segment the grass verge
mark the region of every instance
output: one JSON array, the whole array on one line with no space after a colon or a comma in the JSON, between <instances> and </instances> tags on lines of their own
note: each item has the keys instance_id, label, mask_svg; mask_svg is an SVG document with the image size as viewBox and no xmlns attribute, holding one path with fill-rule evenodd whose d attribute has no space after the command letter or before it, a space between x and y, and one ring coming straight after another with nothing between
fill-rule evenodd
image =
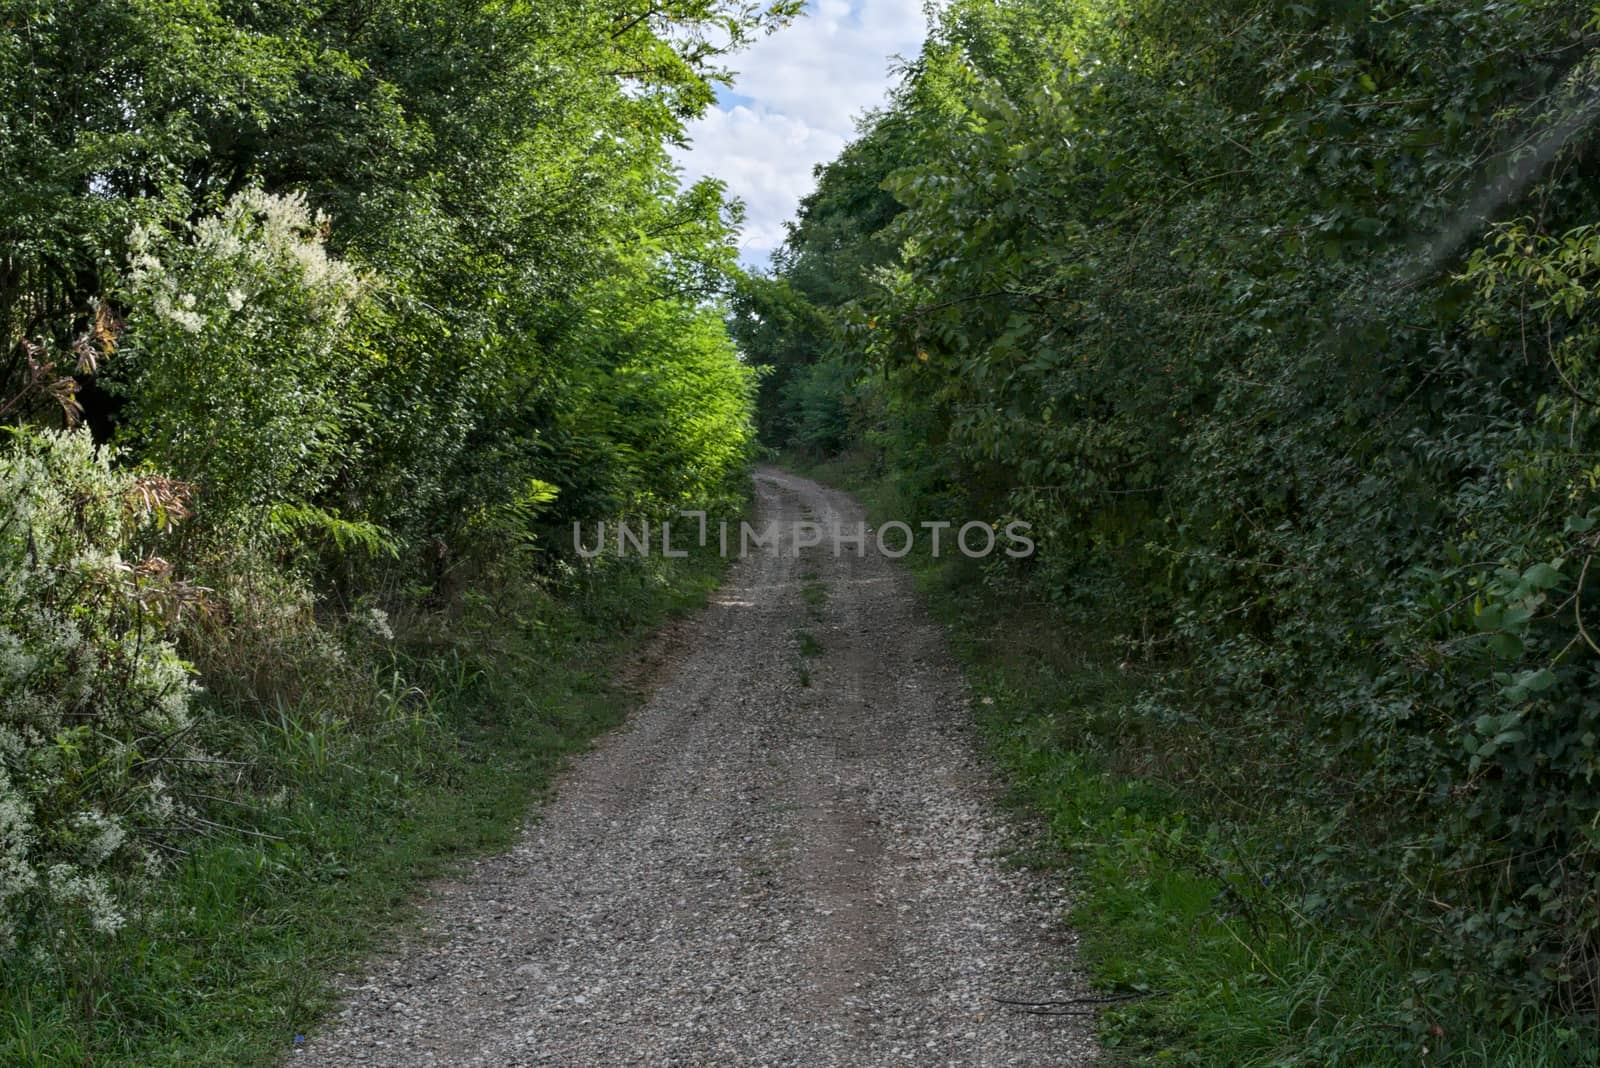
<instances>
[{"instance_id":1,"label":"grass verge","mask_svg":"<svg viewBox=\"0 0 1600 1068\"><path fill-rule=\"evenodd\" d=\"M1489 1033L1449 1006L1416 1007L1403 931L1384 944L1308 924L1270 885L1248 878L1249 858L1272 848L1272 813L1253 829L1210 819L1203 801L1122 765L1116 746L1123 711L1145 682L1092 620L1073 623L990 590L975 563L955 554L934 560L921 543L906 560L932 613L945 625L974 692L979 728L1019 808L1040 831L1023 861L1071 883L1076 903L1069 919L1079 934L1080 959L1100 991L1127 997L1099 1017L1100 1038L1110 1064L1190 1065L1223 1068L1432 1065L1492 1068L1555 1068L1600 1063L1592 1037L1557 1019L1532 1014L1519 1035ZM820 465L786 456L788 466L858 495L875 523L914 515L917 509L865 463L848 459Z\"/></svg>"},{"instance_id":2,"label":"grass verge","mask_svg":"<svg viewBox=\"0 0 1600 1068\"><path fill-rule=\"evenodd\" d=\"M183 843L186 854L117 937L77 941L63 929L52 953L10 966L0 978L0 1064L22 1068L95 1065L261 1065L275 1063L310 1032L334 1003L333 976L353 967L410 919L420 886L465 858L509 845L533 802L568 757L622 720L637 698L612 681L612 670L660 621L699 608L721 580L722 562L709 554L613 576L582 593L497 622L492 641L446 642L397 654L374 686L378 708L358 718L311 697L262 717L212 716L212 751L229 754L218 766L218 796L197 800L194 815L211 833Z\"/></svg>"}]
</instances>

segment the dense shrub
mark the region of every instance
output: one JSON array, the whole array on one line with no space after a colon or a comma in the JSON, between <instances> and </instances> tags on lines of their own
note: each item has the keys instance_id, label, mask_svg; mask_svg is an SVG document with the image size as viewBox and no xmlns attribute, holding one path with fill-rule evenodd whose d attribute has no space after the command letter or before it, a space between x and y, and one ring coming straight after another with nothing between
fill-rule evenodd
<instances>
[{"instance_id":1,"label":"dense shrub","mask_svg":"<svg viewBox=\"0 0 1600 1068\"><path fill-rule=\"evenodd\" d=\"M837 455L849 445L851 431L850 416L854 377L852 370L843 360L834 359L819 361L796 370L791 379L783 385L782 402L788 415L787 440L820 455Z\"/></svg>"},{"instance_id":2,"label":"dense shrub","mask_svg":"<svg viewBox=\"0 0 1600 1068\"><path fill-rule=\"evenodd\" d=\"M354 270L326 252L323 239L328 220L310 213L302 195L276 196L253 190L233 196L219 210L173 232L140 228L130 243L131 266L118 292L128 330L106 375L129 400L121 437L143 457L194 484L207 522L260 518L275 505L314 501L341 465L351 462L351 423L371 413L362 402L364 359L353 323L363 298L363 283Z\"/></svg>"},{"instance_id":3,"label":"dense shrub","mask_svg":"<svg viewBox=\"0 0 1600 1068\"><path fill-rule=\"evenodd\" d=\"M93 446L86 431L11 430L0 445L0 706L0 946L9 949L20 932L42 925L46 932L84 922L99 932L114 932L124 920L125 905L114 889L119 879L149 870L161 857L150 834L174 829L174 757L190 756L194 681L165 635L175 614L193 608L195 598L154 551L156 537L184 508L181 492L166 480L113 469L111 453Z\"/></svg>"},{"instance_id":4,"label":"dense shrub","mask_svg":"<svg viewBox=\"0 0 1600 1068\"><path fill-rule=\"evenodd\" d=\"M752 376L730 343L720 309L734 269L737 210L714 181L683 188L667 152L726 77L721 57L798 12L795 1L659 3L630 16L599 0L474 5L384 0L369 5L44 2L9 6L0 24L0 432L0 761L0 974L23 960L68 977L80 1016L95 1014L103 984L76 970L137 903L137 872L211 834L226 839L269 794L253 753L230 750L269 727L326 758L330 730L361 753L360 732L426 728L411 712L424 691L393 651L404 640L433 651L443 621L492 617L471 635L490 660L495 629L543 628L592 591L573 579L568 520L738 505L751 448ZM236 769L224 819L186 818L173 792L180 767ZM591 565L584 582L636 581ZM186 751L199 740L220 750L203 761Z\"/></svg>"},{"instance_id":5,"label":"dense shrub","mask_svg":"<svg viewBox=\"0 0 1600 1068\"><path fill-rule=\"evenodd\" d=\"M1042 551L1007 577L1059 612L1117 630L1155 684L1082 740L1177 786L1218 829L1211 858L1287 924L1364 929L1398 947L1414 984L1394 1057L1416 1056L1438 1006L1462 1007L1494 1025L1518 1025L1546 1010L1593 1014L1600 989L1596 770L1600 699L1592 573L1597 447L1594 93L1594 12L1570 3L1063 4L977 1L952 5L892 105L824 175L778 266L829 323L804 361L838 352L857 369L834 393L877 395L856 405L851 444L867 443L926 500L954 498L985 519L1015 515L1033 522ZM775 395L799 444L815 399L786 386ZM795 346L767 348L790 382L822 382L795 365ZM836 267L856 281L847 293L815 281Z\"/></svg>"}]
</instances>

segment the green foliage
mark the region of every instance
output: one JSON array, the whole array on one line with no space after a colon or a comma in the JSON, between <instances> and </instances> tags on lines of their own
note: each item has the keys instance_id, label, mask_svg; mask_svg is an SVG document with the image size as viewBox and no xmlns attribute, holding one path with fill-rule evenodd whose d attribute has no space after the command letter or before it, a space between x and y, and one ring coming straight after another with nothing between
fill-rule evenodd
<instances>
[{"instance_id":1,"label":"green foliage","mask_svg":"<svg viewBox=\"0 0 1600 1068\"><path fill-rule=\"evenodd\" d=\"M667 565L657 557L602 576L587 596L564 587L548 592L522 585L500 609L473 603L458 613L408 617L391 639L369 633L359 700L331 700L323 677L261 716L205 716L206 747L234 763L188 801L193 816L215 825L210 834L192 837L119 931L94 943L95 973L72 976L94 1002L80 1012L59 969L67 957L10 956L0 991L0 1063L27 1068L57 1068L89 1062L159 1066L274 1064L294 1049L296 1036L310 1033L341 997L333 976L347 973L408 923L424 881L448 874L467 857L509 847L525 822L529 800L543 792L567 758L586 749L596 734L616 725L634 698L609 677L610 666L630 653L653 624L701 606L721 578L722 561L701 555Z\"/></svg>"},{"instance_id":2,"label":"green foliage","mask_svg":"<svg viewBox=\"0 0 1600 1068\"><path fill-rule=\"evenodd\" d=\"M851 434L850 401L855 379L853 370L840 359L825 359L796 369L783 387L780 400L788 418L788 443L808 450L818 455L835 455L849 444Z\"/></svg>"},{"instance_id":3,"label":"green foliage","mask_svg":"<svg viewBox=\"0 0 1600 1068\"><path fill-rule=\"evenodd\" d=\"M238 6L203 0L125 6L62 3L20 7L5 20L0 104L15 120L0 137L0 217L6 220L0 303L7 335L0 394L10 399L30 380L33 351L68 352L102 296L113 293L129 327L124 354L90 393L89 419L100 436L118 432L140 455L197 481L203 504L196 530L215 529L264 508L291 504L391 532L404 558L472 555L476 536L460 519L540 478L562 488L551 521L600 508L548 470L566 389L604 388L588 361L630 342L602 336L608 320L637 331L642 310L689 320L726 285L738 212L713 182L680 190L665 151L726 78L724 56L794 16L799 4L702 1L630 6L579 0L537 5L376 4L357 12L331 4ZM51 419L51 395L37 388L24 415ZM619 500L649 491L639 482L603 488ZM100 395L108 384L128 396L126 410ZM707 472L743 446L698 461Z\"/></svg>"},{"instance_id":4,"label":"green foliage","mask_svg":"<svg viewBox=\"0 0 1600 1068\"><path fill-rule=\"evenodd\" d=\"M752 445L753 372L740 361L723 322L741 212L715 181L683 187L667 153L728 78L726 56L798 14L797 0L742 0L300 3L215 0L8 2L0 29L0 428L12 433L0 470L0 655L0 902L6 918L0 972L26 963L35 978L0 1016L32 1021L71 1059L118 1055L94 1023L108 1014L133 1032L151 1023L107 961L158 971L184 963L173 942L185 892L161 880L140 833L159 824L163 849L215 859L220 896L253 894L274 857L241 851L231 826L257 818L273 794L248 777L288 753L301 761L271 787L288 791L349 772L361 788L320 794L325 806L365 794L395 798L393 776L424 771L438 744L385 762L392 733L433 729L385 712L388 696L427 689L433 660L400 663L381 687L372 678L410 623L491 616L508 634L609 604L615 626L633 625L665 580L570 560L570 522L740 508ZM183 767L241 769L226 809L186 808L168 795L179 776L161 766L200 741L212 748ZM326 832L348 854L357 836L318 809L289 847L297 866L339 865L308 840ZM118 958L112 929L143 900L154 942ZM501 667L496 628L483 626L464 656ZM255 904L243 903L216 922L248 928ZM0 1043L0 1060L36 1057L25 1046Z\"/></svg>"},{"instance_id":5,"label":"green foliage","mask_svg":"<svg viewBox=\"0 0 1600 1068\"><path fill-rule=\"evenodd\" d=\"M272 507L268 515L268 526L273 533L286 540L300 542L319 536L327 539L334 551L344 554L360 551L370 555L397 555L397 547L388 532L370 522L347 520L317 506L280 503ZM522 508L520 499L514 505Z\"/></svg>"},{"instance_id":6,"label":"green foliage","mask_svg":"<svg viewBox=\"0 0 1600 1068\"><path fill-rule=\"evenodd\" d=\"M130 398L122 434L143 459L196 485L201 521L216 524L253 520L270 507L313 500L350 458L352 423L373 414L362 399L365 374L353 337L364 289L355 271L326 253L320 231L327 223L309 213L302 199L246 191L175 235L138 231L131 242L131 268L117 295L125 309L127 332L110 370L118 391Z\"/></svg>"},{"instance_id":7,"label":"green foliage","mask_svg":"<svg viewBox=\"0 0 1600 1068\"><path fill-rule=\"evenodd\" d=\"M837 352L856 373L833 394L858 396L849 447L866 447L926 505L1031 521L1039 558L992 571L989 581L1118 634L1144 685L1072 744L1117 752L1204 815L1208 830L1195 866L1237 880L1268 875L1291 945L1328 930L1397 931L1391 1040L1377 1061L1453 1056L1489 1034L1549 1018L1592 1022L1600 980L1593 774L1600 691L1590 561L1595 548L1595 222L1593 13L1573 4L1067 4L979 0L951 5L887 113L869 118L858 146L901 137L894 159L863 174L853 153L823 172L822 186L892 194L892 222L803 215L770 285L800 291L827 340L802 362ZM1368 1042L1365 1020L1321 1017L1309 1025L1313 1049ZM804 425L808 394L779 382L764 400L772 426ZM809 271L859 260L828 293L803 289ZM1433 1021L1467 1006L1478 1031L1433 1036Z\"/></svg>"},{"instance_id":8,"label":"green foliage","mask_svg":"<svg viewBox=\"0 0 1600 1068\"><path fill-rule=\"evenodd\" d=\"M660 279L644 279L642 292L597 293L591 298L582 323L573 326L565 340L574 366L583 369L564 384L562 401L571 415L555 429L568 435L563 450L549 459L564 465L554 473L565 494L564 519L593 520L616 514L671 515L680 508L723 507L742 491L731 479L745 470L754 440L750 425L755 376L739 362L718 310L658 295Z\"/></svg>"}]
</instances>

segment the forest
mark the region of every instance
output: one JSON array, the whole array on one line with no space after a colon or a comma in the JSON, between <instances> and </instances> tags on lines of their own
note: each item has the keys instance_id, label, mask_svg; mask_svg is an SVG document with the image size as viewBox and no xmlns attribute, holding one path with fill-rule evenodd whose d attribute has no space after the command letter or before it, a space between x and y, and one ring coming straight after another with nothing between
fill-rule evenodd
<instances>
[{"instance_id":1,"label":"forest","mask_svg":"<svg viewBox=\"0 0 1600 1068\"><path fill-rule=\"evenodd\" d=\"M979 724L1012 791L1046 838L1039 862L1073 885L1111 1062L1228 1065L1580 1065L1600 1056L1600 588L1600 265L1600 11L1572 0L956 0L928 7L929 37L804 201L768 271L739 266L742 206L717 179L685 182L669 153L727 84L738 50L802 16L800 0L4 0L0 35L0 1062L30 1065L260 1063L330 1009L324 973L367 951L371 933L452 857L502 846L555 766L623 713L593 666L717 585L722 561L578 556L573 524L747 514L751 463L773 458L859 491L877 512L1030 524L1033 556L911 562L977 685L1000 695Z\"/></svg>"}]
</instances>

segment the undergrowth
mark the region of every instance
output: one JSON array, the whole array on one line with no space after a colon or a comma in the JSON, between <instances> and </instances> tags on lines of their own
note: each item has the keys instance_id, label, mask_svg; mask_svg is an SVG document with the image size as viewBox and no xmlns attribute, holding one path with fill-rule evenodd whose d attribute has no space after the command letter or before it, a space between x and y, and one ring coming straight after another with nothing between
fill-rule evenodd
<instances>
[{"instance_id":1,"label":"undergrowth","mask_svg":"<svg viewBox=\"0 0 1600 1068\"><path fill-rule=\"evenodd\" d=\"M31 1068L86 1065L269 1064L297 1045L334 1002L334 980L404 924L420 886L464 857L506 846L562 761L624 717L632 696L611 681L609 669L662 618L700 606L720 578L721 561L701 553L689 560L638 562L552 597L532 589L493 610L482 604L456 616L420 616L396 637L383 658L373 657L366 704L355 707L309 684L266 709L211 708L201 746L214 773L191 818L207 833L172 846L185 855L146 893L117 934L7 962L0 988L0 1064Z\"/></svg>"}]
</instances>

